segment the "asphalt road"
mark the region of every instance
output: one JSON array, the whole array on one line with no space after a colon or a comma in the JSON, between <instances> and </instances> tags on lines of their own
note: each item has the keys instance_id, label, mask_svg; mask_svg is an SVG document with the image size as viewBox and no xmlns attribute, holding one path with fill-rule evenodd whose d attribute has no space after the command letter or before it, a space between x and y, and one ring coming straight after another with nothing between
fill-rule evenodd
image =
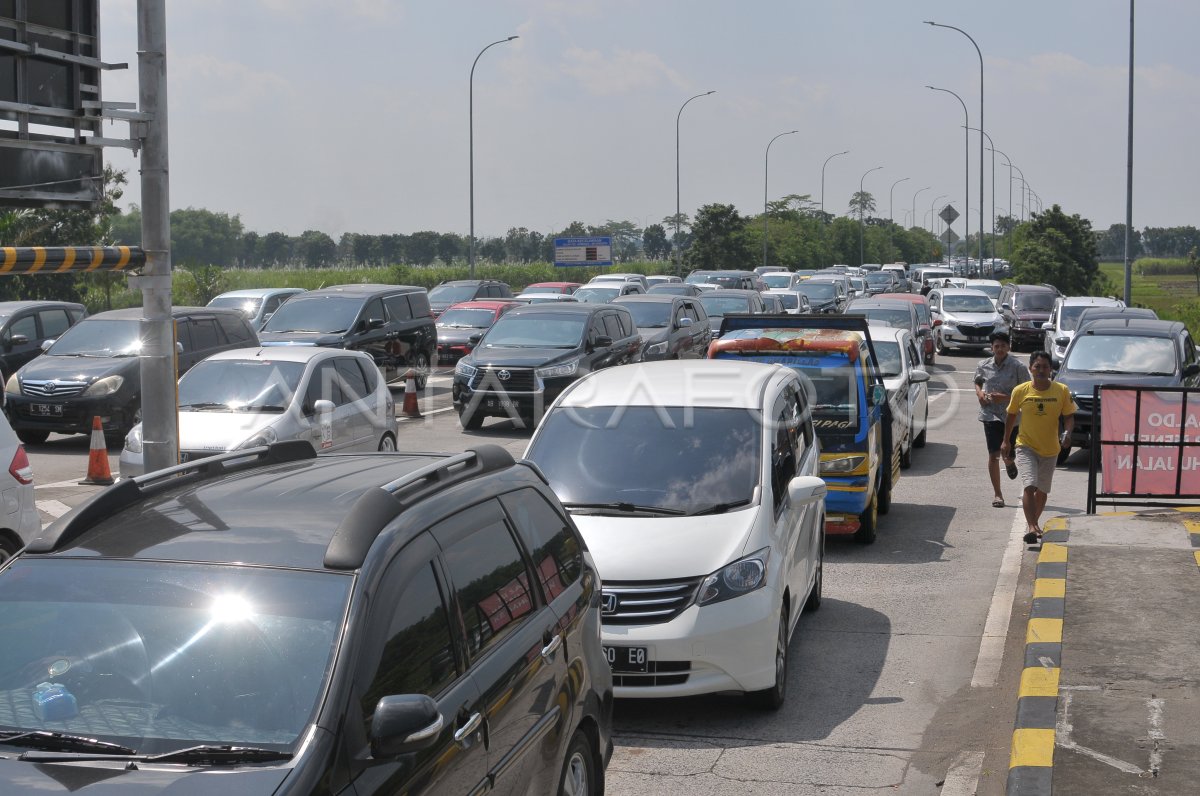
<instances>
[{"instance_id":1,"label":"asphalt road","mask_svg":"<svg viewBox=\"0 0 1200 796\"><path fill-rule=\"evenodd\" d=\"M878 542L866 548L836 537L827 542L825 600L819 612L803 617L792 643L788 702L776 713L757 712L734 696L618 702L616 712L615 753L607 773L610 794L828 794L869 792L997 796L1004 793L1034 556L1018 541L1023 529L1016 483L1005 480L1006 508L992 508L984 444L971 385L976 356L945 356L932 368L929 442L902 477L889 514L881 518ZM424 418L400 420L400 449L454 452L481 442L497 443L520 456L529 436L508 421L488 420L479 432L463 433L449 402L449 372L434 377L420 401ZM97 489L75 484L86 472L88 438L52 436L46 444L29 447L42 517L47 522L85 499ZM1086 492L1086 456L1077 452L1057 473L1046 514L1082 512ZM109 451L114 475L118 450Z\"/></svg>"}]
</instances>

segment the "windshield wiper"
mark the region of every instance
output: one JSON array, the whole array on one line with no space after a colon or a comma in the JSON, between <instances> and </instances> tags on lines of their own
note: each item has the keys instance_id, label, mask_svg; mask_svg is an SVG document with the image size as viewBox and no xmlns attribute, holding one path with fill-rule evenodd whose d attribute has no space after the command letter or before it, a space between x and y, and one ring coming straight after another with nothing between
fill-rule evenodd
<instances>
[{"instance_id":1,"label":"windshield wiper","mask_svg":"<svg viewBox=\"0 0 1200 796\"><path fill-rule=\"evenodd\" d=\"M180 405L180 409L214 409L218 408L223 409L228 409L230 408L228 404L219 402L197 402Z\"/></svg>"},{"instance_id":2,"label":"windshield wiper","mask_svg":"<svg viewBox=\"0 0 1200 796\"><path fill-rule=\"evenodd\" d=\"M157 763L176 763L190 765L212 765L274 762L288 760L293 757L293 753L255 747L202 745L155 755L138 754L134 750L116 745L93 741L101 745L91 752L82 750L78 753L50 751L33 751L24 753L17 758L26 762L45 763L115 760Z\"/></svg>"},{"instance_id":3,"label":"windshield wiper","mask_svg":"<svg viewBox=\"0 0 1200 796\"><path fill-rule=\"evenodd\" d=\"M136 754L136 750L117 744L80 736L41 730L27 732L5 733L0 736L0 744L26 747L55 752L100 752L123 756Z\"/></svg>"},{"instance_id":4,"label":"windshield wiper","mask_svg":"<svg viewBox=\"0 0 1200 796\"><path fill-rule=\"evenodd\" d=\"M668 516L682 516L686 514L684 510L655 506L647 506L624 502L617 501L606 503L563 503L564 508L571 510L579 509L586 510L613 510L625 513L647 513Z\"/></svg>"},{"instance_id":5,"label":"windshield wiper","mask_svg":"<svg viewBox=\"0 0 1200 796\"><path fill-rule=\"evenodd\" d=\"M731 509L750 504L750 499L743 499L736 501L732 501L714 504L691 512L690 516L696 516L718 514L724 513Z\"/></svg>"},{"instance_id":6,"label":"windshield wiper","mask_svg":"<svg viewBox=\"0 0 1200 796\"><path fill-rule=\"evenodd\" d=\"M282 405L272 404L248 404L241 407L243 411L281 412L285 411L286 407Z\"/></svg>"}]
</instances>

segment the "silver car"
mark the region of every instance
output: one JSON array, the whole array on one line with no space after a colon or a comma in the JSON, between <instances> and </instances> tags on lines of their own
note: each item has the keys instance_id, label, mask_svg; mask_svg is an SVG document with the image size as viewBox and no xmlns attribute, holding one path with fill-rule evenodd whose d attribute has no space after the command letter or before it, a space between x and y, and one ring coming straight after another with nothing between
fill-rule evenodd
<instances>
[{"instance_id":1,"label":"silver car","mask_svg":"<svg viewBox=\"0 0 1200 796\"><path fill-rule=\"evenodd\" d=\"M394 401L371 357L363 352L306 346L228 350L209 357L189 370L178 382L180 458L185 461L289 439L309 441L317 452L388 451L396 450L396 422ZM119 466L122 478L143 474L142 426L139 422L127 435Z\"/></svg>"},{"instance_id":2,"label":"silver car","mask_svg":"<svg viewBox=\"0 0 1200 796\"><path fill-rule=\"evenodd\" d=\"M26 544L39 534L42 526L36 507L32 468L24 448L2 412L0 412L0 462L7 463L4 474L0 474L0 488L4 497L0 510L0 564L4 563Z\"/></svg>"},{"instance_id":3,"label":"silver car","mask_svg":"<svg viewBox=\"0 0 1200 796\"><path fill-rule=\"evenodd\" d=\"M230 291L214 297L206 306L239 310L245 316L256 331L261 329L263 325L282 304L295 295L306 292L303 288L263 288L259 289L245 289Z\"/></svg>"},{"instance_id":4,"label":"silver car","mask_svg":"<svg viewBox=\"0 0 1200 796\"><path fill-rule=\"evenodd\" d=\"M988 295L981 291L962 288L940 288L929 291L928 297L934 329L936 352L943 355L952 350L970 350L981 351L991 347L990 336L993 332L1007 332L1008 328L1004 319L995 309Z\"/></svg>"}]
</instances>

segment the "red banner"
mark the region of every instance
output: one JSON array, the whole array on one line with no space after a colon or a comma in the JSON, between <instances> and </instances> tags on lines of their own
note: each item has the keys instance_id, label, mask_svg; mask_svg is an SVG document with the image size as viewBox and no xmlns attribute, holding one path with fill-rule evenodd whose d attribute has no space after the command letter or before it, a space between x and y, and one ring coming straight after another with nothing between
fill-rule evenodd
<instances>
[{"instance_id":1,"label":"red banner","mask_svg":"<svg viewBox=\"0 0 1200 796\"><path fill-rule=\"evenodd\" d=\"M1181 432L1184 442L1200 442L1200 395L1188 398L1186 393L1111 389L1100 387L1101 436L1104 442L1101 446L1101 492L1110 495L1134 493L1161 496L1200 494L1200 446L1179 446ZM1136 485L1133 476L1136 469Z\"/></svg>"}]
</instances>

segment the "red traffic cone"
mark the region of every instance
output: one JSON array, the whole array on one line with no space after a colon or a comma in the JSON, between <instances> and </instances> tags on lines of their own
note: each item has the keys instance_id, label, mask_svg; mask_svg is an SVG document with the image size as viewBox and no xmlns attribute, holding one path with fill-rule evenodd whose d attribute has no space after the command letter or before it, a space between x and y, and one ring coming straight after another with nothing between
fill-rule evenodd
<instances>
[{"instance_id":1,"label":"red traffic cone","mask_svg":"<svg viewBox=\"0 0 1200 796\"><path fill-rule=\"evenodd\" d=\"M112 485L114 481L110 470L105 440L100 417L95 415L93 419L89 451L89 460L87 474L84 480L78 483L88 485Z\"/></svg>"},{"instance_id":2,"label":"red traffic cone","mask_svg":"<svg viewBox=\"0 0 1200 796\"><path fill-rule=\"evenodd\" d=\"M411 369L407 371L405 378L405 388L402 409L402 414L407 417L414 418L421 418L422 416L419 409L417 397L417 390L414 371Z\"/></svg>"}]
</instances>

